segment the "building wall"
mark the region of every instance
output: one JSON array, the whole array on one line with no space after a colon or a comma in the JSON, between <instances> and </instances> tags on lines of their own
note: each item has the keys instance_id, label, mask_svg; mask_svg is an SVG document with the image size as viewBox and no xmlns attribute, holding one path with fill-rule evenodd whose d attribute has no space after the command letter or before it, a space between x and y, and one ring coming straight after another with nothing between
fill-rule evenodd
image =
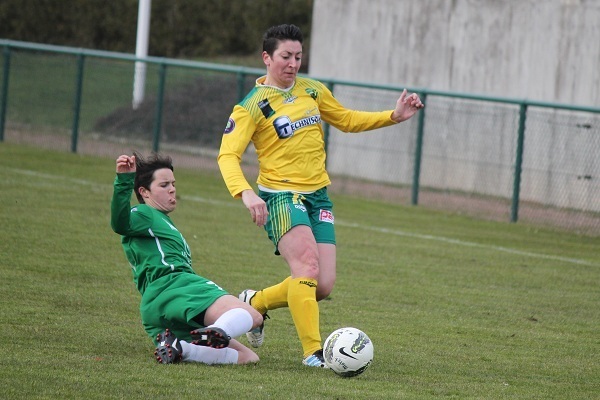
<instances>
[{"instance_id":1,"label":"building wall","mask_svg":"<svg viewBox=\"0 0 600 400\"><path fill-rule=\"evenodd\" d=\"M474 94L596 107L600 107L600 0L314 0L309 72L312 76L395 86ZM512 196L518 121L518 106L456 100L430 96L427 100L425 129L420 183L431 188L456 190L508 198ZM528 112L521 185L521 199L554 206L596 211L600 208L600 114L565 113L530 107ZM377 134L345 135L332 128L328 150L328 169L332 173L397 184L410 184L413 176L415 119L395 127L382 129ZM365 110L380 110L394 107L398 93L375 94L368 90L337 86L334 94L346 107Z\"/></svg>"},{"instance_id":2,"label":"building wall","mask_svg":"<svg viewBox=\"0 0 600 400\"><path fill-rule=\"evenodd\" d=\"M595 0L314 0L310 56L310 74L315 76L426 88L436 90L462 92L590 106L600 105L600 1Z\"/></svg>"}]
</instances>

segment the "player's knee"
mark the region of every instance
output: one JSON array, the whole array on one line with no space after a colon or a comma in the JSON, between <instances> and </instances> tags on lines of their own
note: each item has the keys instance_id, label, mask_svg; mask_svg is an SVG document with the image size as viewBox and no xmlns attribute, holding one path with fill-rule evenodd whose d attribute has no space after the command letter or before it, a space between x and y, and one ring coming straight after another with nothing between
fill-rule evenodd
<instances>
[{"instance_id":1,"label":"player's knee","mask_svg":"<svg viewBox=\"0 0 600 400\"><path fill-rule=\"evenodd\" d=\"M257 310L253 309L250 312L250 314L252 318L253 323L252 325L252 329L256 328L262 325L263 321L263 315L258 312Z\"/></svg>"},{"instance_id":2,"label":"player's knee","mask_svg":"<svg viewBox=\"0 0 600 400\"><path fill-rule=\"evenodd\" d=\"M319 281L317 288L316 295L317 301L323 300L329 296L333 290L334 284L334 282L323 282Z\"/></svg>"},{"instance_id":3,"label":"player's knee","mask_svg":"<svg viewBox=\"0 0 600 400\"><path fill-rule=\"evenodd\" d=\"M310 249L306 248L299 254L294 257L290 257L286 258L291 270L293 276L298 277L302 277L314 279L318 279L319 273L319 269L318 256L317 252Z\"/></svg>"}]
</instances>

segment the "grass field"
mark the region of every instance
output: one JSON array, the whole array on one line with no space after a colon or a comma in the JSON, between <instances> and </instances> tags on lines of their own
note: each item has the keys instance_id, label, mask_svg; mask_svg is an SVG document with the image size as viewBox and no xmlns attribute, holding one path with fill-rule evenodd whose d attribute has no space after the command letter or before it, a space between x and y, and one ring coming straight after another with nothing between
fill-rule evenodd
<instances>
[{"instance_id":1,"label":"grass field","mask_svg":"<svg viewBox=\"0 0 600 400\"><path fill-rule=\"evenodd\" d=\"M266 344L257 351L262 361L256 366L159 365L152 359L153 345L142 329L137 307L140 301L117 236L109 227L109 211L115 160L48 151L0 142L0 227L0 313L3 324L3 355L0 359L2 399L106 399L489 399L598 399L600 391L600 239L535 229L519 224L487 222L405 206L334 196L338 242L338 281L331 298L320 303L323 339L337 327L355 326L367 332L375 345L374 365L358 378L342 379L330 372L302 367L300 348L288 310L274 310L266 328ZM231 199L220 177L214 173L176 168L179 204L172 217L190 244L197 272L212 279L234 294L246 288L258 288L278 282L287 272L282 260L275 257L263 231L252 224L240 201Z\"/></svg>"}]
</instances>

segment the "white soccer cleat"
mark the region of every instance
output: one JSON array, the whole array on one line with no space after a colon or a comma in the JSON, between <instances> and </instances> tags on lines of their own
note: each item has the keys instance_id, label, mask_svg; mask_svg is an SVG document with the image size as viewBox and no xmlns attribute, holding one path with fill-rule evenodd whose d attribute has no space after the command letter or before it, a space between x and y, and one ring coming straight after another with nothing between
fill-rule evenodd
<instances>
[{"instance_id":1,"label":"white soccer cleat","mask_svg":"<svg viewBox=\"0 0 600 400\"><path fill-rule=\"evenodd\" d=\"M245 334L250 345L255 348L262 346L264 339L264 321L260 326L249 331ZM250 305L251 305L251 300L258 291L247 289L242 291L238 297L242 301ZM266 314L262 318L268 318Z\"/></svg>"}]
</instances>

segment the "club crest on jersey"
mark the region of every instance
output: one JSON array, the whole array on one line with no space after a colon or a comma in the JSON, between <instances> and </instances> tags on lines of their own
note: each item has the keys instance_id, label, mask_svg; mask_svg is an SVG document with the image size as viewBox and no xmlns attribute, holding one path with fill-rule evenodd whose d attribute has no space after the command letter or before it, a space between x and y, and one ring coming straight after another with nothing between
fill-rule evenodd
<instances>
[{"instance_id":1,"label":"club crest on jersey","mask_svg":"<svg viewBox=\"0 0 600 400\"><path fill-rule=\"evenodd\" d=\"M291 121L289 117L287 116L278 117L278 118L274 120L273 125L276 131L279 138L282 139L288 138L292 136L294 132L304 127L320 123L321 119L320 115L316 115L303 118L297 121Z\"/></svg>"},{"instance_id":2,"label":"club crest on jersey","mask_svg":"<svg viewBox=\"0 0 600 400\"><path fill-rule=\"evenodd\" d=\"M316 100L318 95L318 92L314 89L310 88L306 88L305 90L307 94L309 94L312 99L313 97L313 100Z\"/></svg>"},{"instance_id":3,"label":"club crest on jersey","mask_svg":"<svg viewBox=\"0 0 600 400\"><path fill-rule=\"evenodd\" d=\"M289 97L285 99L284 98L283 104L293 104L294 102L297 98L297 96L291 96Z\"/></svg>"},{"instance_id":4,"label":"club crest on jersey","mask_svg":"<svg viewBox=\"0 0 600 400\"><path fill-rule=\"evenodd\" d=\"M325 222L334 223L334 218L333 213L329 210L325 210L321 209L319 213L319 220Z\"/></svg>"},{"instance_id":5,"label":"club crest on jersey","mask_svg":"<svg viewBox=\"0 0 600 400\"><path fill-rule=\"evenodd\" d=\"M235 121L231 118L230 117L223 133L226 134L228 134L232 132L235 128Z\"/></svg>"}]
</instances>

